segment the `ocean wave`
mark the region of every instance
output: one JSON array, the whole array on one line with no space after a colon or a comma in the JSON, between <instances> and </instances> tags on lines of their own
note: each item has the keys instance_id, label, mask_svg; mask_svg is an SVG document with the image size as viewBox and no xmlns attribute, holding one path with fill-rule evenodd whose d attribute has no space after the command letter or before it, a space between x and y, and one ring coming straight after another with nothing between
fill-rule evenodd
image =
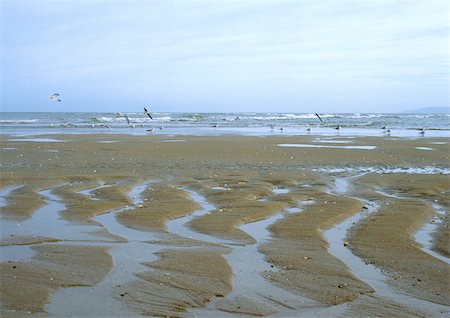
<instances>
[{"instance_id":1,"label":"ocean wave","mask_svg":"<svg viewBox=\"0 0 450 318\"><path fill-rule=\"evenodd\" d=\"M447 135L450 130L449 114L434 114L374 113L318 113L323 122L318 119L315 113L262 113L188 113L152 112L153 121L141 112L125 112L131 124L127 125L127 120L124 116L118 117L116 113L92 112L90 113L1 113L0 126L6 128L29 129L49 126L53 128L59 127L61 123L71 123L79 128L106 125L113 128L125 128L130 126L157 125L183 129L187 128L210 127L213 122L222 127L241 129L247 127L254 128L272 126L300 129L306 125L318 128L332 129L340 126L345 130L356 129L367 129L372 131L381 132L381 127L387 127L395 132L401 131L412 131L408 134L416 134L414 130L425 128L428 134L434 135L433 131L440 131Z\"/></svg>"},{"instance_id":2,"label":"ocean wave","mask_svg":"<svg viewBox=\"0 0 450 318\"><path fill-rule=\"evenodd\" d=\"M90 122L97 123L107 122L109 123L117 121L115 117L90 117L89 120Z\"/></svg>"},{"instance_id":3,"label":"ocean wave","mask_svg":"<svg viewBox=\"0 0 450 318\"><path fill-rule=\"evenodd\" d=\"M130 122L135 123L148 123L153 121L150 118L146 117L131 117L133 118L129 118ZM156 121L156 118L155 119Z\"/></svg>"},{"instance_id":4,"label":"ocean wave","mask_svg":"<svg viewBox=\"0 0 450 318\"><path fill-rule=\"evenodd\" d=\"M30 124L39 122L39 119L32 119L28 120L0 120L0 124Z\"/></svg>"},{"instance_id":5,"label":"ocean wave","mask_svg":"<svg viewBox=\"0 0 450 318\"><path fill-rule=\"evenodd\" d=\"M88 120L89 123L97 123L95 124L104 123L122 123L127 121L127 119L123 116L116 116L114 117L90 117ZM147 123L152 121L152 119L149 118L145 116L139 117L131 117L128 114L128 118L131 123ZM173 121L172 117L168 116L157 117L153 116L153 121L167 122Z\"/></svg>"},{"instance_id":6,"label":"ocean wave","mask_svg":"<svg viewBox=\"0 0 450 318\"><path fill-rule=\"evenodd\" d=\"M343 118L355 119L359 119L376 118L382 118L386 116L382 114L364 114L356 113Z\"/></svg>"},{"instance_id":7,"label":"ocean wave","mask_svg":"<svg viewBox=\"0 0 450 318\"><path fill-rule=\"evenodd\" d=\"M154 119L158 121L163 121L167 122L172 121L172 117L168 116L161 116L163 117L158 117Z\"/></svg>"},{"instance_id":8,"label":"ocean wave","mask_svg":"<svg viewBox=\"0 0 450 318\"><path fill-rule=\"evenodd\" d=\"M275 115L255 116L249 116L248 118L250 119L263 121L270 120L283 120L304 119L317 119L317 116L314 114L279 114ZM320 114L320 117L324 118L335 117L335 115L329 114Z\"/></svg>"},{"instance_id":9,"label":"ocean wave","mask_svg":"<svg viewBox=\"0 0 450 318\"><path fill-rule=\"evenodd\" d=\"M375 122L371 121L366 121L368 122L364 122L354 123L351 125L354 127L371 127L379 125L377 124L379 123L375 124Z\"/></svg>"},{"instance_id":10,"label":"ocean wave","mask_svg":"<svg viewBox=\"0 0 450 318\"><path fill-rule=\"evenodd\" d=\"M200 121L204 119L205 118L207 117L205 116L200 114L196 114L191 116L185 116L189 118L190 118L195 121Z\"/></svg>"},{"instance_id":11,"label":"ocean wave","mask_svg":"<svg viewBox=\"0 0 450 318\"><path fill-rule=\"evenodd\" d=\"M411 115L408 117L415 118L435 118L450 117L450 114L413 114L415 115Z\"/></svg>"}]
</instances>

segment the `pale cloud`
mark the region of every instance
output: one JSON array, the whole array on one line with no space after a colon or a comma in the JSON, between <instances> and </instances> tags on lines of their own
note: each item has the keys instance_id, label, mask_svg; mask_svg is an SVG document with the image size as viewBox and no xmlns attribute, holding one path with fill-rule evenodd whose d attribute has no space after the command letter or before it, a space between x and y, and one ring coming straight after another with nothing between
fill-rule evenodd
<instances>
[{"instance_id":1,"label":"pale cloud","mask_svg":"<svg viewBox=\"0 0 450 318\"><path fill-rule=\"evenodd\" d=\"M15 107L17 90L30 92L31 99L38 95L38 90L52 90L59 86L67 90L77 87L77 100L88 100L87 93L95 89L99 110L121 98L137 103L147 98L154 98L173 110L189 108L193 111L211 111L209 101L217 104L217 97L232 111L235 103L240 111L244 103L250 112L263 106L265 111L279 111L295 109L297 100L307 101L313 107L328 107L327 111L333 111L333 102L337 99L350 108L365 106L367 110L393 109L392 98L387 99L379 92L391 93L398 89L397 107L414 108L427 105L413 104L418 100L441 105L448 102L448 32L449 28L448 5L444 0L420 1L392 0L346 1L180 1L22 1L2 0L2 86L7 87L2 102ZM270 101L281 99L282 103L270 105Z\"/></svg>"}]
</instances>

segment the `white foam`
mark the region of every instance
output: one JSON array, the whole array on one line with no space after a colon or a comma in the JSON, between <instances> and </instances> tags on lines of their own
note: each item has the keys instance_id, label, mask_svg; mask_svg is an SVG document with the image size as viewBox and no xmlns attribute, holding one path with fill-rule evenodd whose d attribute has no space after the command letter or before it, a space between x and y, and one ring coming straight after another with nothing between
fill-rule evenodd
<instances>
[{"instance_id":1,"label":"white foam","mask_svg":"<svg viewBox=\"0 0 450 318\"><path fill-rule=\"evenodd\" d=\"M211 190L225 190L227 191L231 189L229 188L218 186L214 187L212 187Z\"/></svg>"},{"instance_id":2,"label":"white foam","mask_svg":"<svg viewBox=\"0 0 450 318\"><path fill-rule=\"evenodd\" d=\"M284 194L289 193L289 190L288 189L276 188L277 189L273 189L272 192L275 194Z\"/></svg>"},{"instance_id":3,"label":"white foam","mask_svg":"<svg viewBox=\"0 0 450 318\"><path fill-rule=\"evenodd\" d=\"M325 140L313 140L313 142L322 143L340 143L345 144L354 142L351 140L339 140L327 139Z\"/></svg>"},{"instance_id":4,"label":"white foam","mask_svg":"<svg viewBox=\"0 0 450 318\"><path fill-rule=\"evenodd\" d=\"M65 140L61 140L49 138L26 138L22 139L10 139L7 141L24 142L65 142Z\"/></svg>"},{"instance_id":5,"label":"white foam","mask_svg":"<svg viewBox=\"0 0 450 318\"><path fill-rule=\"evenodd\" d=\"M424 150L429 151L436 150L434 148L424 147L415 147L415 149L420 150Z\"/></svg>"},{"instance_id":6,"label":"white foam","mask_svg":"<svg viewBox=\"0 0 450 318\"><path fill-rule=\"evenodd\" d=\"M34 119L30 120L0 120L0 123L5 124L27 124L39 122L39 120L37 119Z\"/></svg>"},{"instance_id":7,"label":"white foam","mask_svg":"<svg viewBox=\"0 0 450 318\"><path fill-rule=\"evenodd\" d=\"M391 173L412 174L450 174L450 168L445 168L433 166L419 167L409 167L405 168L401 167L361 167L332 167L314 168L311 170L315 172L330 173L368 173L387 174Z\"/></svg>"},{"instance_id":8,"label":"white foam","mask_svg":"<svg viewBox=\"0 0 450 318\"><path fill-rule=\"evenodd\" d=\"M321 145L303 144L277 144L277 146L282 147L289 147L308 148L332 148L349 149L368 150L372 150L378 148L375 146L343 146L325 145Z\"/></svg>"}]
</instances>

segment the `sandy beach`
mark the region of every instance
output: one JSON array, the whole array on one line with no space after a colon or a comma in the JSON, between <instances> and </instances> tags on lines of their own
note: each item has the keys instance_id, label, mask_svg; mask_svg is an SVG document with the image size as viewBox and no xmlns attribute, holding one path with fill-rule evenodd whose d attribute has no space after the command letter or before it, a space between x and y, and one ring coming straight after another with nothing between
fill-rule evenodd
<instances>
[{"instance_id":1,"label":"sandy beach","mask_svg":"<svg viewBox=\"0 0 450 318\"><path fill-rule=\"evenodd\" d=\"M448 137L407 137L291 136L210 136L82 134L41 135L33 138L2 135L0 146L1 180L0 312L2 317L142 317L367 317L447 317L450 309L450 242L449 238L450 148Z\"/></svg>"}]
</instances>

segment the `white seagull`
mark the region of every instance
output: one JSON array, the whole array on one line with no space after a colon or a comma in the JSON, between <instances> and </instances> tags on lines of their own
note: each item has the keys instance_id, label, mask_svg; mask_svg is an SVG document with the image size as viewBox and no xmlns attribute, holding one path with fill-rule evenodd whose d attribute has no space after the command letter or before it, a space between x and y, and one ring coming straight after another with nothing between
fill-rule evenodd
<instances>
[{"instance_id":1,"label":"white seagull","mask_svg":"<svg viewBox=\"0 0 450 318\"><path fill-rule=\"evenodd\" d=\"M55 93L49 96L49 100L52 101L61 102L60 95L59 93Z\"/></svg>"},{"instance_id":2,"label":"white seagull","mask_svg":"<svg viewBox=\"0 0 450 318\"><path fill-rule=\"evenodd\" d=\"M129 118L126 114L122 113L118 113L117 112L116 117L125 117L126 120L128 125L130 124L130 122Z\"/></svg>"}]
</instances>

